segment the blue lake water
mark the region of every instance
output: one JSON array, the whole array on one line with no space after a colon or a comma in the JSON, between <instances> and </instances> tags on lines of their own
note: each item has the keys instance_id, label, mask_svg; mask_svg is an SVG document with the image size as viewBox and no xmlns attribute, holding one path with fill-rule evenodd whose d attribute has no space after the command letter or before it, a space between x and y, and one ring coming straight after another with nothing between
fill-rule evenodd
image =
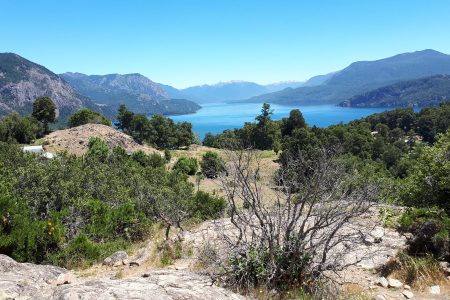
<instances>
[{"instance_id":1,"label":"blue lake water","mask_svg":"<svg viewBox=\"0 0 450 300\"><path fill-rule=\"evenodd\" d=\"M262 103L209 103L201 105L203 107L194 114L171 116L174 121L179 122L186 121L193 124L193 129L202 139L207 132L216 134L221 132L226 129L241 128L245 122L252 122L261 111ZM355 108L339 107L332 105L304 106L285 106L270 104L273 111L272 119L278 120L289 115L289 112L293 109L300 109L308 125L311 126L325 127L342 122L346 123L350 121L364 117L371 114L385 111L387 108Z\"/></svg>"}]
</instances>

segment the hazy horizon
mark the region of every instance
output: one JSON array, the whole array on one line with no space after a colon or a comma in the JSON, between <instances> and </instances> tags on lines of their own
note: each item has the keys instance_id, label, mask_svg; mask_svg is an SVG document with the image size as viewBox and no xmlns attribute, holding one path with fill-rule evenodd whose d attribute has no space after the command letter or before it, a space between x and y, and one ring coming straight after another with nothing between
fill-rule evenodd
<instances>
[{"instance_id":1,"label":"hazy horizon","mask_svg":"<svg viewBox=\"0 0 450 300\"><path fill-rule=\"evenodd\" d=\"M89 2L84 0L71 3L50 0L29 3L18 1L0 1L4 14L0 20L0 30L2 37L0 52L13 52L42 65L57 73L78 72L87 74L140 73L156 82L171 85L178 88L238 80L267 84L285 81L305 81L311 77L343 69L355 61L380 59L402 53L431 49L450 54L450 41L446 38L450 20L446 15L450 8L450 1L429 1L348 1L253 1L146 1L120 2L103 1Z\"/></svg>"}]
</instances>

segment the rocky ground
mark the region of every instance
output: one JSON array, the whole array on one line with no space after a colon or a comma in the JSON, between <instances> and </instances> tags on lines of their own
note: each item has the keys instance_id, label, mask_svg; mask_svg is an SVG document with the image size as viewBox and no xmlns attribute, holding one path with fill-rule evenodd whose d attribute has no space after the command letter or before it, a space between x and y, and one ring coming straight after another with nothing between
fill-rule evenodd
<instances>
[{"instance_id":1,"label":"rocky ground","mask_svg":"<svg viewBox=\"0 0 450 300\"><path fill-rule=\"evenodd\" d=\"M244 299L245 297L214 285L208 277L198 274L198 264L199 250L205 240L212 241L218 239L217 226L230 227L229 218L213 221L207 221L192 229L179 234L183 241L183 250L192 250L191 254L174 261L172 265L163 268L154 264L157 240L148 241L131 256L122 251L106 258L103 263L81 271L68 270L54 266L19 263L4 255L0 255L0 299L56 299L54 300L99 299ZM394 257L399 250L404 248L406 239L394 230L375 226L371 230L364 247L355 248L354 256L360 256L363 252L373 254L340 274L339 281L344 290L352 294L365 295L365 299L387 300L392 299L412 299L437 300L450 299L449 282L445 283L440 282L421 289L415 289L392 277L383 278L376 270Z\"/></svg>"},{"instance_id":2,"label":"rocky ground","mask_svg":"<svg viewBox=\"0 0 450 300\"><path fill-rule=\"evenodd\" d=\"M124 278L117 276L89 277L78 276L75 272L54 266L19 263L4 255L0 255L0 299L43 299L54 300L123 299L235 299L244 299L241 296L219 287L213 286L208 278L191 272L179 270L152 270ZM120 260L120 265L124 267L123 260ZM110 267L118 269L118 265Z\"/></svg>"},{"instance_id":3,"label":"rocky ground","mask_svg":"<svg viewBox=\"0 0 450 300\"><path fill-rule=\"evenodd\" d=\"M105 141L111 149L117 146L124 148L128 152L133 152L141 150L147 153L157 152L157 150L151 147L138 144L129 136L109 126L98 124L87 124L67 129L55 131L51 133L43 139L37 142L44 144L45 151L53 153L64 151L77 155L81 155L87 151L90 137L98 137Z\"/></svg>"}]
</instances>

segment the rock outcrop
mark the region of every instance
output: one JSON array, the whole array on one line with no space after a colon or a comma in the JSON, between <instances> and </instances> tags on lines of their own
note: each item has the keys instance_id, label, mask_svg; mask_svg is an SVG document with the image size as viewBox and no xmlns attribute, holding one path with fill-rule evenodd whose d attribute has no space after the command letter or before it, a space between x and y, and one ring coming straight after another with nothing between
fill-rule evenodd
<instances>
[{"instance_id":1,"label":"rock outcrop","mask_svg":"<svg viewBox=\"0 0 450 300\"><path fill-rule=\"evenodd\" d=\"M36 98L43 96L49 96L56 103L58 119L64 119L76 111L82 108L88 108L104 113L104 109L96 104L86 97L81 95L71 86L64 80L54 73L42 66L27 60L19 55L12 53L0 53L0 116L16 111L23 114L32 112L32 104Z\"/></svg>"},{"instance_id":2,"label":"rock outcrop","mask_svg":"<svg viewBox=\"0 0 450 300\"><path fill-rule=\"evenodd\" d=\"M208 277L185 271L169 270L151 270L142 275L138 275L122 279L118 279L105 277L92 279L88 278L76 277L73 272L62 268L46 265L38 265L26 263L19 263L4 255L0 255L0 295L5 299L37 299L60 300L137 299L222 299L244 299L243 297L230 291L213 285Z\"/></svg>"}]
</instances>

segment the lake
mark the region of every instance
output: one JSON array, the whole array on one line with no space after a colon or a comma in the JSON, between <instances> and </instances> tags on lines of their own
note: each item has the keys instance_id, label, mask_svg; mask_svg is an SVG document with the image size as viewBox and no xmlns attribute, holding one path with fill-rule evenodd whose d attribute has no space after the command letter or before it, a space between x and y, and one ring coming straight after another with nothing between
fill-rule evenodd
<instances>
[{"instance_id":1,"label":"lake","mask_svg":"<svg viewBox=\"0 0 450 300\"><path fill-rule=\"evenodd\" d=\"M208 103L202 104L202 108L193 114L170 116L174 121L179 122L186 121L193 124L193 129L199 136L202 140L206 133L210 132L214 134L220 133L226 129L241 128L245 122L252 122L260 112L263 103ZM300 109L308 125L311 126L325 127L342 122L346 123L350 121L364 117L371 114L386 111L388 108L357 108L339 107L332 105L302 106L285 106L270 104L273 111L272 119L277 120L288 116L291 109Z\"/></svg>"}]
</instances>

